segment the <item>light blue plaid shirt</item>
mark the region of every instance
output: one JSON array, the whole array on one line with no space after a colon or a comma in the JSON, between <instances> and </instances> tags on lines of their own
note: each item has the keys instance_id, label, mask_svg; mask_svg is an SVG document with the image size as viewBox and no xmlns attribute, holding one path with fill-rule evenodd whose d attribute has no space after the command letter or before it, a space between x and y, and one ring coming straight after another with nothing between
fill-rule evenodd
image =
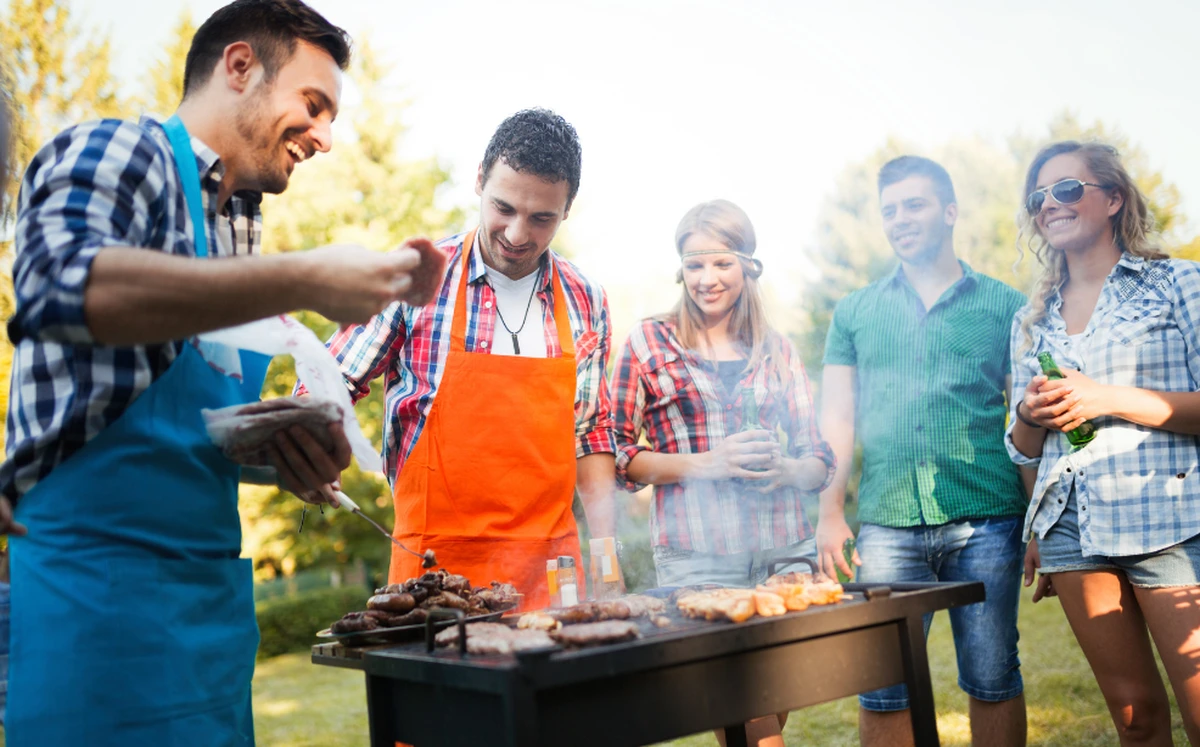
<instances>
[{"instance_id":1,"label":"light blue plaid shirt","mask_svg":"<svg viewBox=\"0 0 1200 747\"><path fill-rule=\"evenodd\" d=\"M1015 464L1039 469L1025 524L1025 538L1042 537L1057 522L1073 489L1077 498L1082 551L1086 555L1123 556L1154 552L1200 534L1200 438L1165 431L1106 416L1094 421L1099 430L1093 442L1073 451L1064 432L1047 432L1041 459L1029 459L1016 450L1011 439L1016 406L1035 371L1029 362L1040 352L1049 351L1060 366L1077 369L1099 383L1171 392L1196 392L1200 378L1200 263L1175 259L1148 261L1125 254L1107 277L1090 320L1076 343L1068 338L1060 310L1063 301L1057 289L1048 300L1046 317L1032 328L1032 345L1027 345L1019 325L1029 313L1028 305L1015 316L1012 335L1014 413L1006 434L1006 445Z\"/></svg>"}]
</instances>

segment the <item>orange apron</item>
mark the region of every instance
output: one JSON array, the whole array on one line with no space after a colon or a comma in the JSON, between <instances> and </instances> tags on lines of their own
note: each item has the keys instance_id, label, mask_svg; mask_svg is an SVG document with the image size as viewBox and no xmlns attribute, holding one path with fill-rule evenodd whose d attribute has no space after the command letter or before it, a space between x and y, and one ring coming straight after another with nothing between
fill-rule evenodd
<instances>
[{"instance_id":1,"label":"orange apron","mask_svg":"<svg viewBox=\"0 0 1200 747\"><path fill-rule=\"evenodd\" d=\"M433 548L441 568L467 576L475 586L487 586L491 580L512 583L524 597L523 610L539 609L550 605L545 561L563 554L575 557L578 582L583 590L579 537L572 510L576 474L575 425L576 362L564 291L551 262L555 321L563 356L556 358L533 358L465 352L468 263L477 231L472 231L463 242L461 277L452 318L451 346L439 386L422 432L394 483L395 537L418 552ZM395 584L421 574L420 559L393 548L388 581Z\"/></svg>"}]
</instances>

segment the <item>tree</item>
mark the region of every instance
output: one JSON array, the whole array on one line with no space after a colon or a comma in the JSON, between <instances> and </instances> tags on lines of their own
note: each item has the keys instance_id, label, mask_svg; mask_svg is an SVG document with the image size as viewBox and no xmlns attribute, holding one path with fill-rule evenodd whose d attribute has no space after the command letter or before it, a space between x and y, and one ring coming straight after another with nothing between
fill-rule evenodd
<instances>
[{"instance_id":1,"label":"tree","mask_svg":"<svg viewBox=\"0 0 1200 747\"><path fill-rule=\"evenodd\" d=\"M152 64L147 73L145 83L147 97L142 103L145 111L166 117L177 108L183 97L183 77L187 55L194 35L197 29L189 9L184 8L171 34L171 40Z\"/></svg>"},{"instance_id":2,"label":"tree","mask_svg":"<svg viewBox=\"0 0 1200 747\"><path fill-rule=\"evenodd\" d=\"M462 211L440 209L434 204L438 189L450 179L446 170L433 159L407 163L399 158L396 147L403 136L402 106L388 95L384 84L390 69L367 39L359 39L348 81L358 95L348 92L338 126L348 119L348 130L337 129L333 154L311 160L295 172L285 194L264 199L264 252L296 251L327 244L356 243L381 251L395 248L406 238L416 235L443 236L462 222ZM259 578L363 558L375 569L384 570L391 545L367 524L343 511L321 514L311 508L302 534L297 533L303 504L273 488L242 488L241 503L246 551L257 559ZM355 465L343 475L343 490L383 526L392 526L392 498L386 482L376 476L363 473ZM356 408L363 431L377 447L381 444L384 409L382 387L378 385ZM278 359L268 372L267 396L290 395L296 379L290 359ZM324 340L336 326L313 313L300 313L298 317Z\"/></svg>"}]
</instances>

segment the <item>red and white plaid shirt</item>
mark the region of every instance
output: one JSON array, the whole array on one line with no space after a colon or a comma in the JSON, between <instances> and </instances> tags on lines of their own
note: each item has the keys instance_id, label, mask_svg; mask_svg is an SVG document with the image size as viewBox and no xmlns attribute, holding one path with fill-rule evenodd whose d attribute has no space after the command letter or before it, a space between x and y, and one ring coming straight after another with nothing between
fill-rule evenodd
<instances>
[{"instance_id":1,"label":"red and white plaid shirt","mask_svg":"<svg viewBox=\"0 0 1200 747\"><path fill-rule=\"evenodd\" d=\"M462 269L461 258L465 233L440 241L437 246L448 255L448 270L436 302L423 308L396 303L366 324L342 329L327 344L339 363L353 399L357 400L369 394L371 380L384 376L385 404L383 456L387 478L393 482L422 432L442 376L450 346L451 322ZM562 355L553 315L550 261L557 268L565 293L570 324L576 350L577 380L575 407L576 456L615 451L612 410L605 377L611 338L607 300L601 287L584 278L575 266L552 251L547 252L538 271L537 289L548 357ZM486 281L486 270L477 243L468 260L466 352L489 354L497 323L494 291Z\"/></svg>"},{"instance_id":2,"label":"red and white plaid shirt","mask_svg":"<svg viewBox=\"0 0 1200 747\"><path fill-rule=\"evenodd\" d=\"M769 355L742 378L737 392L727 393L715 370L680 343L671 322L648 319L633 329L618 358L611 386L615 402L618 477L629 491L645 487L629 481L627 469L632 458L642 450L677 454L704 453L718 446L726 436L742 429L742 390L748 386L755 391L761 428L784 434L784 455L791 458L817 457L828 466L827 486L833 475L836 456L818 432L809 383L797 351L789 341L778 336L778 360ZM806 516L799 489L784 487L767 494L758 493L733 480L699 480L655 487L651 520L652 544L719 555L786 547L814 535ZM643 433L649 445L640 443Z\"/></svg>"}]
</instances>

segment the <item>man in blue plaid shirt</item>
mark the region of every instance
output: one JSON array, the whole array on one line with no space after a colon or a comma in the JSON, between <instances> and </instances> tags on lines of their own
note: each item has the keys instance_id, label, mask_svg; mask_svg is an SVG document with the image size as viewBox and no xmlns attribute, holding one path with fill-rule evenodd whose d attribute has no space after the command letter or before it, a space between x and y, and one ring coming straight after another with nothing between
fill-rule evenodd
<instances>
[{"instance_id":1,"label":"man in blue plaid shirt","mask_svg":"<svg viewBox=\"0 0 1200 747\"><path fill-rule=\"evenodd\" d=\"M257 401L268 362L264 356L195 339L202 333L307 307L341 323L364 322L393 302L410 298L420 253L408 248L385 256L354 246L267 257L258 256L261 194L283 192L295 167L329 148L350 46L347 35L299 0L238 0L214 13L197 31L186 61L183 102L170 120L88 122L59 133L36 154L24 177L17 213L14 274L17 308L8 330L16 347L0 490L29 534L11 537L13 594L7 745L254 744L249 689L257 643L249 559L239 559L238 467L210 444L200 411ZM331 452L303 432L281 440L275 459L281 483L296 493L310 493L337 479L350 457L344 435L335 427Z\"/></svg>"}]
</instances>

